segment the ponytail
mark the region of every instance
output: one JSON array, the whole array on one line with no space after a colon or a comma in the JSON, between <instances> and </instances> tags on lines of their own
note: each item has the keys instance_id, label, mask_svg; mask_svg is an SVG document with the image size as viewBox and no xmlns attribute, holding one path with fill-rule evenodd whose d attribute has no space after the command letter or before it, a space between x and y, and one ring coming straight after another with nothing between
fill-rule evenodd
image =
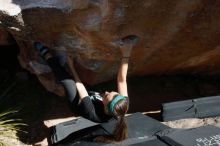
<instances>
[{"instance_id":1,"label":"ponytail","mask_svg":"<svg viewBox=\"0 0 220 146\"><path fill-rule=\"evenodd\" d=\"M96 137L95 140L97 142L112 143L116 143L126 139L128 136L128 129L125 118L125 115L128 110L128 100L121 100L117 102L114 108L114 116L116 117L117 121L115 128L112 135L108 135L100 136Z\"/></svg>"},{"instance_id":2,"label":"ponytail","mask_svg":"<svg viewBox=\"0 0 220 146\"><path fill-rule=\"evenodd\" d=\"M120 116L119 118L116 126L113 133L114 137L115 142L116 141L120 141L125 140L128 136L128 130L127 125L125 121L125 117L124 116Z\"/></svg>"}]
</instances>

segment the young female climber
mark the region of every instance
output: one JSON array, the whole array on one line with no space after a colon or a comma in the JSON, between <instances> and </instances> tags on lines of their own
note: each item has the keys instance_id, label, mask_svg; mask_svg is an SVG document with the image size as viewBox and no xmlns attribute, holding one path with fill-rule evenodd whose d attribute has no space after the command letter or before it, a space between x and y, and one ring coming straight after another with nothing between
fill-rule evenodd
<instances>
[{"instance_id":1,"label":"young female climber","mask_svg":"<svg viewBox=\"0 0 220 146\"><path fill-rule=\"evenodd\" d=\"M68 98L74 111L78 113L82 116L92 121L97 122L106 122L113 117L118 121L115 128L113 135L109 136L102 136L97 138L97 141L107 142L120 141L126 139L128 135L126 122L125 121L125 115L127 112L129 107L129 103L127 87L126 76L127 76L128 64L131 52L133 46L137 41L137 37L132 35L133 36L128 36L117 42L119 45L120 50L122 55L117 77L118 92L113 91L109 92L105 92L103 97L98 95L94 95L90 96L84 85L81 81L75 68L72 57L67 57L64 55L58 55L58 57L53 57L48 48L38 41L34 44L40 54L47 62L53 71L56 77L60 82L63 86L66 92ZM68 64L69 69L75 80L73 80L70 75L67 71L63 65ZM76 97L76 88L80 97L78 98Z\"/></svg>"}]
</instances>

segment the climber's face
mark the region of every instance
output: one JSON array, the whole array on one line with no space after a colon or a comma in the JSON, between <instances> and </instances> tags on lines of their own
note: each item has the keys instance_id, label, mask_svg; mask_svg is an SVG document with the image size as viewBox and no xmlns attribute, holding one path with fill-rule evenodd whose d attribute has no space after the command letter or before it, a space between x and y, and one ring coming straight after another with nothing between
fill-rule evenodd
<instances>
[{"instance_id":1,"label":"climber's face","mask_svg":"<svg viewBox=\"0 0 220 146\"><path fill-rule=\"evenodd\" d=\"M114 96L120 94L117 92L113 92L115 91L108 92L106 91L103 97L104 111L107 115L109 113L108 108L108 104L113 100Z\"/></svg>"}]
</instances>

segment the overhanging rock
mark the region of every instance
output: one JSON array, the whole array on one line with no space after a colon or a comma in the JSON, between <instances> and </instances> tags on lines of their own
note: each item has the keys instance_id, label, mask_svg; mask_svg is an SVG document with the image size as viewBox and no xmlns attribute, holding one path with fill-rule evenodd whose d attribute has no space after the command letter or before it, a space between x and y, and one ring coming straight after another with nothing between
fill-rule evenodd
<instances>
[{"instance_id":1,"label":"overhanging rock","mask_svg":"<svg viewBox=\"0 0 220 146\"><path fill-rule=\"evenodd\" d=\"M129 74L134 75L140 75L183 72L213 74L219 73L220 55L220 18L220 1L206 1L194 0L190 1L182 0L154 1L156 0L123 0L119 1L113 0L56 0L50 1L28 0L5 0L0 2L0 17L1 25L14 37L20 48L19 61L22 66L31 72L37 74L40 80L48 90L61 94L62 88L57 85L48 67L39 57L33 47L33 41L41 41L51 48L52 52L55 49L62 49L76 58L77 69L83 81L90 84L96 84L116 77L116 75L120 60L120 53L117 47L111 42L129 35L135 35L139 36L140 40L139 44L134 48L130 62Z\"/></svg>"}]
</instances>

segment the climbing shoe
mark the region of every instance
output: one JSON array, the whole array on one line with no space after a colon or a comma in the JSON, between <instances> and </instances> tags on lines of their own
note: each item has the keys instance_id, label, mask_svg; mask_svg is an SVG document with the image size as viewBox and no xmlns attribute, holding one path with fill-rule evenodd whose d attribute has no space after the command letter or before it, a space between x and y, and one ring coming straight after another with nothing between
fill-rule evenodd
<instances>
[{"instance_id":1,"label":"climbing shoe","mask_svg":"<svg viewBox=\"0 0 220 146\"><path fill-rule=\"evenodd\" d=\"M34 46L37 50L39 52L40 56L44 58L45 55L49 52L48 47L44 46L41 42L34 42Z\"/></svg>"}]
</instances>

